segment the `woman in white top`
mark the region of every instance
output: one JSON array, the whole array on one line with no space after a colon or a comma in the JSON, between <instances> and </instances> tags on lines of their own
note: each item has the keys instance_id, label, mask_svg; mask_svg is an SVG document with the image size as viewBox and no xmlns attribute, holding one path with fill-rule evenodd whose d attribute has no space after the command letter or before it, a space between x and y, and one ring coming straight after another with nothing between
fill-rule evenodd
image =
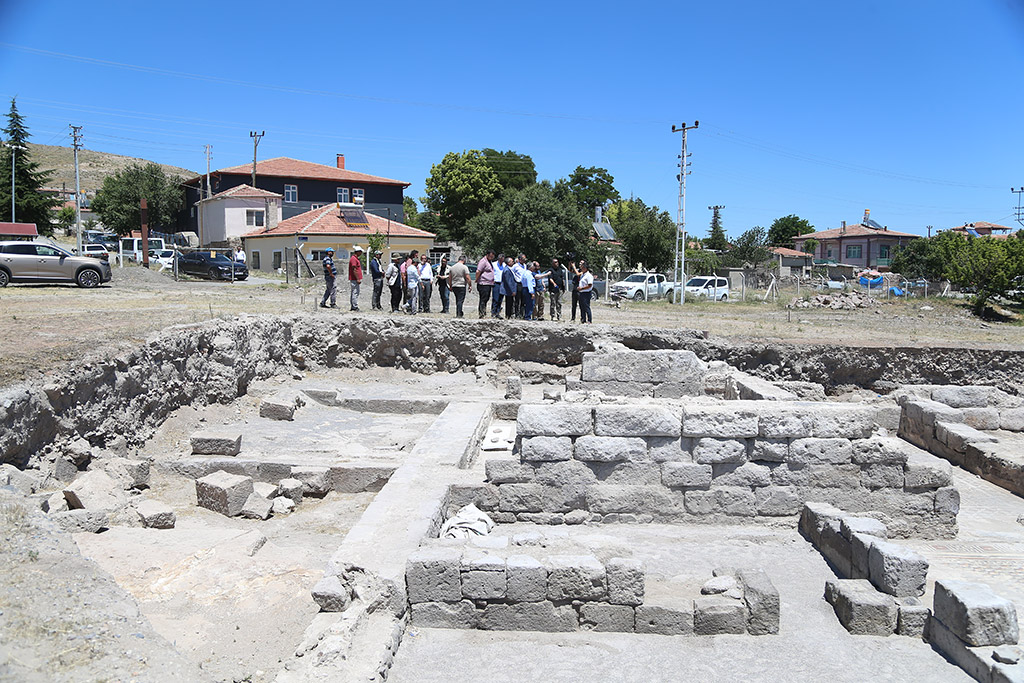
<instances>
[{"instance_id":1,"label":"woman in white top","mask_svg":"<svg viewBox=\"0 0 1024 683\"><path fill-rule=\"evenodd\" d=\"M579 296L580 318L581 323L593 323L592 318L591 303L594 281L594 277L585 261L581 261L579 265L580 273L580 278L577 290Z\"/></svg>"}]
</instances>

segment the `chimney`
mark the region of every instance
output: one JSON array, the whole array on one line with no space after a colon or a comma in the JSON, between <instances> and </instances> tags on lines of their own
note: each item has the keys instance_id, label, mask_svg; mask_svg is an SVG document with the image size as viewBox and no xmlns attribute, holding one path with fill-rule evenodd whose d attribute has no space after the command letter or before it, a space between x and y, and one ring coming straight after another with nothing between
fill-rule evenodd
<instances>
[{"instance_id":1,"label":"chimney","mask_svg":"<svg viewBox=\"0 0 1024 683\"><path fill-rule=\"evenodd\" d=\"M336 163L338 169L345 169L345 155L340 153L336 155L337 159Z\"/></svg>"},{"instance_id":2,"label":"chimney","mask_svg":"<svg viewBox=\"0 0 1024 683\"><path fill-rule=\"evenodd\" d=\"M863 220L862 222L866 225L867 225L870 218L870 209L865 209L864 212Z\"/></svg>"},{"instance_id":3,"label":"chimney","mask_svg":"<svg viewBox=\"0 0 1024 683\"><path fill-rule=\"evenodd\" d=\"M840 234L845 234L846 228L846 221L844 220L842 221L841 222L841 230Z\"/></svg>"}]
</instances>

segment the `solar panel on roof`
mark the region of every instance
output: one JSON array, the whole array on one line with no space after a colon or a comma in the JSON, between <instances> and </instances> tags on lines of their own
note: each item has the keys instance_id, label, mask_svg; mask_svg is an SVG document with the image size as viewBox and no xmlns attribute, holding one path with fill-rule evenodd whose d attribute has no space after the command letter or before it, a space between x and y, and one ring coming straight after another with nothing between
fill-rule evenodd
<instances>
[{"instance_id":1,"label":"solar panel on roof","mask_svg":"<svg viewBox=\"0 0 1024 683\"><path fill-rule=\"evenodd\" d=\"M346 224L351 227L369 227L368 221L363 210L351 208L340 208L341 216Z\"/></svg>"},{"instance_id":2,"label":"solar panel on roof","mask_svg":"<svg viewBox=\"0 0 1024 683\"><path fill-rule=\"evenodd\" d=\"M612 227L609 223L601 222L593 222L593 227L598 236L602 240L607 240L614 241L618 239Z\"/></svg>"}]
</instances>

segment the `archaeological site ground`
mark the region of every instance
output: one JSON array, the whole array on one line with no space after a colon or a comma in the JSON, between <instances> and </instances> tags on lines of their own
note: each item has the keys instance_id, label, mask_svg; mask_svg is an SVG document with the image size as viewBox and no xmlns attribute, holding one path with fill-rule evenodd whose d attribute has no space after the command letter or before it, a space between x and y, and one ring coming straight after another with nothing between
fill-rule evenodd
<instances>
[{"instance_id":1,"label":"archaeological site ground","mask_svg":"<svg viewBox=\"0 0 1024 683\"><path fill-rule=\"evenodd\" d=\"M5 290L7 329L0 420L0 680L35 681L714 681L1024 681L1024 652L1018 645L1024 586L1024 356L1019 327L980 327L958 308L897 303L876 313L699 306L679 315L657 305L595 310L596 326L312 311L311 300L256 285L227 300L205 285L157 293L142 282L129 300L97 291L111 318L106 326L82 318L77 342L62 338L37 309L49 290Z\"/></svg>"}]
</instances>

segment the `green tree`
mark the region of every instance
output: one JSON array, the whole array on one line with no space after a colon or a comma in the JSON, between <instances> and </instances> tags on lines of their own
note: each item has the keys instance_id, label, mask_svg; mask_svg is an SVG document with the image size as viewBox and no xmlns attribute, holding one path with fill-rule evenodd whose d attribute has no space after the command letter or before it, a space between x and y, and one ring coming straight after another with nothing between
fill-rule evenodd
<instances>
[{"instance_id":1,"label":"green tree","mask_svg":"<svg viewBox=\"0 0 1024 683\"><path fill-rule=\"evenodd\" d=\"M497 200L491 210L470 220L466 227L465 245L479 253L491 248L509 254L525 253L529 258L546 263L553 257L571 253L588 260L594 268L603 268L607 250L591 238L592 222L577 207L574 202L562 200L556 197L549 183L529 185L523 189L507 191Z\"/></svg>"},{"instance_id":2,"label":"green tree","mask_svg":"<svg viewBox=\"0 0 1024 683\"><path fill-rule=\"evenodd\" d=\"M529 155L520 154L512 150L502 152L486 147L482 152L485 163L493 170L503 190L514 189L521 189L537 182L537 173L534 162Z\"/></svg>"},{"instance_id":3,"label":"green tree","mask_svg":"<svg viewBox=\"0 0 1024 683\"><path fill-rule=\"evenodd\" d=\"M501 193L502 187L495 172L486 163L483 153L477 150L469 150L460 154L453 152L447 153L440 163L433 165L425 183L426 191L425 204L427 209L437 214L439 219L439 237L460 241L466 236L467 224L474 217L490 209L495 200Z\"/></svg>"},{"instance_id":4,"label":"green tree","mask_svg":"<svg viewBox=\"0 0 1024 683\"><path fill-rule=\"evenodd\" d=\"M1024 241L1017 239L996 239L989 237L968 237L955 233L943 233L951 236L936 245L937 250L941 252L945 260L944 275L953 283L965 287L974 288L973 309L976 315L983 315L989 301L994 297L1007 295L1010 290L1020 288L1024 279Z\"/></svg>"},{"instance_id":5,"label":"green tree","mask_svg":"<svg viewBox=\"0 0 1024 683\"><path fill-rule=\"evenodd\" d=\"M757 226L746 231L738 238L722 260L724 265L737 266L749 265L755 268L772 258L767 245L767 233L763 227Z\"/></svg>"},{"instance_id":6,"label":"green tree","mask_svg":"<svg viewBox=\"0 0 1024 683\"><path fill-rule=\"evenodd\" d=\"M814 232L815 228L808 221L792 214L775 219L768 229L767 241L770 246L793 247L793 239L797 236Z\"/></svg>"},{"instance_id":7,"label":"green tree","mask_svg":"<svg viewBox=\"0 0 1024 683\"><path fill-rule=\"evenodd\" d=\"M148 224L151 229L170 231L175 225L177 212L184 206L184 192L177 178L169 175L157 164L150 162L143 165L134 163L113 175L106 177L101 188L92 203L92 207L106 228L124 236L141 227L140 201L143 197L147 200Z\"/></svg>"},{"instance_id":8,"label":"green tree","mask_svg":"<svg viewBox=\"0 0 1024 683\"><path fill-rule=\"evenodd\" d=\"M632 268L642 264L647 270L666 271L672 266L675 247L676 224L668 213L660 210L657 206L649 207L640 199L618 201L608 208L607 215L622 246L622 252L628 267Z\"/></svg>"},{"instance_id":9,"label":"green tree","mask_svg":"<svg viewBox=\"0 0 1024 683\"><path fill-rule=\"evenodd\" d=\"M74 208L69 206L64 206L54 213L54 221L57 227L65 232L65 234L70 234L71 228L76 223L76 212Z\"/></svg>"},{"instance_id":10,"label":"green tree","mask_svg":"<svg viewBox=\"0 0 1024 683\"><path fill-rule=\"evenodd\" d=\"M41 171L38 163L33 161L28 142L30 136L26 125L17 108L16 99L12 98L6 126L2 131L5 142L3 153L0 157L0 220L11 221L11 191L12 163L14 167L15 219L23 223L35 223L40 234L49 235L53 234L52 213L61 203L60 197L41 191L52 176L52 171Z\"/></svg>"},{"instance_id":11,"label":"green tree","mask_svg":"<svg viewBox=\"0 0 1024 683\"><path fill-rule=\"evenodd\" d=\"M403 223L413 227L417 227L418 209L416 201L412 197L406 196L403 199Z\"/></svg>"},{"instance_id":12,"label":"green tree","mask_svg":"<svg viewBox=\"0 0 1024 683\"><path fill-rule=\"evenodd\" d=\"M686 272L692 276L703 275L710 275L714 274L716 269L720 267L720 260L717 254L703 249L686 249L685 254L686 261L685 266Z\"/></svg>"},{"instance_id":13,"label":"green tree","mask_svg":"<svg viewBox=\"0 0 1024 683\"><path fill-rule=\"evenodd\" d=\"M571 196L576 203L581 212L588 216L592 215L595 207L619 200L620 196L614 185L614 179L607 169L596 167L587 167L577 166L567 179L559 180L556 186L556 192L560 197Z\"/></svg>"},{"instance_id":14,"label":"green tree","mask_svg":"<svg viewBox=\"0 0 1024 683\"><path fill-rule=\"evenodd\" d=\"M373 234L367 236L368 248L366 255L365 253L366 266L369 267L369 261L377 251L381 251L383 254L387 241L387 237L378 230Z\"/></svg>"},{"instance_id":15,"label":"green tree","mask_svg":"<svg viewBox=\"0 0 1024 683\"><path fill-rule=\"evenodd\" d=\"M803 249L804 253L813 254L815 253L820 243L817 239L813 238L807 238L803 243Z\"/></svg>"},{"instance_id":16,"label":"green tree","mask_svg":"<svg viewBox=\"0 0 1024 683\"><path fill-rule=\"evenodd\" d=\"M938 280L945 277L945 259L957 247L946 244L957 234L947 231L942 232L931 238L923 238L915 239L902 246L895 249L891 265L891 270L902 275L908 279L916 279L923 278L931 280Z\"/></svg>"},{"instance_id":17,"label":"green tree","mask_svg":"<svg viewBox=\"0 0 1024 683\"><path fill-rule=\"evenodd\" d=\"M724 229L722 224L720 212L722 207L712 206L713 215L709 231L709 235L703 242L705 248L716 251L723 252L729 248L729 244L726 238Z\"/></svg>"}]
</instances>

